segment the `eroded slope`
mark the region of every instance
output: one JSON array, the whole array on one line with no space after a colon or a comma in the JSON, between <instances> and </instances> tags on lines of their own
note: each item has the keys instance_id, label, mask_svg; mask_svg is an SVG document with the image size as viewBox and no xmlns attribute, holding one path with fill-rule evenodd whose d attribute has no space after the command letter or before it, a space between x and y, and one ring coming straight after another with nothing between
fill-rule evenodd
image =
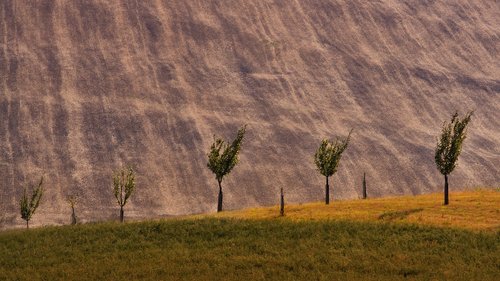
<instances>
[{"instance_id":1,"label":"eroded slope","mask_svg":"<svg viewBox=\"0 0 500 281\"><path fill-rule=\"evenodd\" d=\"M315 172L312 156L321 139L355 130L352 141L333 180L333 198L358 197L363 171L368 174L369 196L419 193L440 190L443 180L433 164L433 149L443 121L448 119L455 109L476 111L459 165L450 180L452 189L481 185L492 186L500 184L500 146L500 67L499 63L500 9L498 1L425 1L415 0L353 1L349 0L291 1L122 1L115 0L34 1L3 0L0 5L0 200L4 225L21 223L17 211L17 203L24 183L45 173L47 181L45 198L32 223L65 223L70 220L64 197L75 192L80 194L79 215L82 220L106 219L117 214L111 187L110 172L123 163L134 163L138 172L138 190L126 208L126 217L143 217L215 211L216 183L206 166L206 153L214 134L231 137L242 123L249 126L239 165L224 181L226 209L276 203L279 187L285 187L287 200L297 202L322 200L324 179Z\"/></svg>"}]
</instances>

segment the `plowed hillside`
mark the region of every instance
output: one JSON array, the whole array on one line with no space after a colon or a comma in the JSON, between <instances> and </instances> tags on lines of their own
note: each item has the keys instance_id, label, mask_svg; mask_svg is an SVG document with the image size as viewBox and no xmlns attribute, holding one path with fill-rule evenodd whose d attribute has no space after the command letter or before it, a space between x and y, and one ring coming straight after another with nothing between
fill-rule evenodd
<instances>
[{"instance_id":1,"label":"plowed hillside","mask_svg":"<svg viewBox=\"0 0 500 281\"><path fill-rule=\"evenodd\" d=\"M31 224L64 223L69 222L69 209L65 201L67 194L78 193L81 199L76 212L82 220L108 219L118 215L111 187L111 172L122 164L133 164L138 172L137 191L125 208L128 219L215 211L217 191L215 178L206 167L206 154L214 135L232 138L239 126L249 124L240 163L223 182L226 209L276 203L279 188L284 187L289 202L317 201L322 199L324 179L315 170L312 157L322 138L344 135L353 127L352 141L333 180L333 198L358 198L363 172L367 172L368 196L415 194L441 190L444 181L433 163L434 146L442 124L455 110L475 112L459 164L450 178L451 190L476 186L498 186L500 182L500 5L498 1L392 0L373 1L355 0L275 1L267 0L245 1L141 1L97 0L51 1L1 0L0 7L0 204L2 225L22 224L18 214L18 202L23 186L43 174L46 179L46 194Z\"/></svg>"}]
</instances>

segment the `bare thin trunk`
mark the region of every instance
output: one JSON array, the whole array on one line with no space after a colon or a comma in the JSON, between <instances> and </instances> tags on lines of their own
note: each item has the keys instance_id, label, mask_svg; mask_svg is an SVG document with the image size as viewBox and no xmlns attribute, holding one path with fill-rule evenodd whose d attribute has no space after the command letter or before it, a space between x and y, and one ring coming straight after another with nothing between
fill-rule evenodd
<instances>
[{"instance_id":1,"label":"bare thin trunk","mask_svg":"<svg viewBox=\"0 0 500 281\"><path fill-rule=\"evenodd\" d=\"M221 181L218 181L219 191L218 197L218 201L217 212L221 212L223 208L223 194L222 190Z\"/></svg>"},{"instance_id":2,"label":"bare thin trunk","mask_svg":"<svg viewBox=\"0 0 500 281\"><path fill-rule=\"evenodd\" d=\"M445 179L444 196L444 205L448 205L449 203L449 197L448 180L448 175L445 175Z\"/></svg>"},{"instance_id":3,"label":"bare thin trunk","mask_svg":"<svg viewBox=\"0 0 500 281\"><path fill-rule=\"evenodd\" d=\"M326 180L326 185L325 190L326 188L325 195L325 204L327 204L327 206L330 202L330 194L329 183L328 178L329 178L327 175Z\"/></svg>"},{"instance_id":4,"label":"bare thin trunk","mask_svg":"<svg viewBox=\"0 0 500 281\"><path fill-rule=\"evenodd\" d=\"M72 208L71 223L73 225L77 224L77 220L75 210L73 206Z\"/></svg>"},{"instance_id":5,"label":"bare thin trunk","mask_svg":"<svg viewBox=\"0 0 500 281\"><path fill-rule=\"evenodd\" d=\"M124 223L122 222L124 222L124 213L123 206L120 206L120 222Z\"/></svg>"},{"instance_id":6,"label":"bare thin trunk","mask_svg":"<svg viewBox=\"0 0 500 281\"><path fill-rule=\"evenodd\" d=\"M283 188L281 188L280 201L280 216L284 216L284 204L285 206L284 197Z\"/></svg>"},{"instance_id":7,"label":"bare thin trunk","mask_svg":"<svg viewBox=\"0 0 500 281\"><path fill-rule=\"evenodd\" d=\"M29 220L26 220L26 228L29 229Z\"/></svg>"},{"instance_id":8,"label":"bare thin trunk","mask_svg":"<svg viewBox=\"0 0 500 281\"><path fill-rule=\"evenodd\" d=\"M363 192L362 198L365 199L367 198L367 194L366 181L366 175L364 172L363 179L362 194Z\"/></svg>"}]
</instances>

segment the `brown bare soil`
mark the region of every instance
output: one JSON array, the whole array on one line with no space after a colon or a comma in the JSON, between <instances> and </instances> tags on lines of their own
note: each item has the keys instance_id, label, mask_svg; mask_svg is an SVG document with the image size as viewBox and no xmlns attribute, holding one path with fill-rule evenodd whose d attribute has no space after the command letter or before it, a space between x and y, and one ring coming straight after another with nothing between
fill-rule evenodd
<instances>
[{"instance_id":1,"label":"brown bare soil","mask_svg":"<svg viewBox=\"0 0 500 281\"><path fill-rule=\"evenodd\" d=\"M46 178L46 194L31 225L69 223L70 209L64 198L76 192L81 197L76 212L82 221L117 219L118 211L111 190L111 172L122 164L132 163L138 171L137 191L125 209L126 218L133 219L216 211L216 180L206 167L206 154L214 134L232 138L239 126L249 124L239 166L223 181L226 209L275 204L279 197L279 188L284 186L288 202L318 201L323 198L323 178L315 171L312 156L321 139L346 134L353 127L354 134L332 183L334 199L357 198L361 191L362 174L366 171L369 196L416 194L441 190L443 179L433 163L434 146L442 124L456 109L462 112L474 108L475 113L459 164L450 178L451 190L477 186L500 186L500 5L498 1L395 0L227 1L123 1L115 0L33 1L1 0L0 5L0 205L2 226L22 225L18 212L18 201L24 184L44 174Z\"/></svg>"}]
</instances>

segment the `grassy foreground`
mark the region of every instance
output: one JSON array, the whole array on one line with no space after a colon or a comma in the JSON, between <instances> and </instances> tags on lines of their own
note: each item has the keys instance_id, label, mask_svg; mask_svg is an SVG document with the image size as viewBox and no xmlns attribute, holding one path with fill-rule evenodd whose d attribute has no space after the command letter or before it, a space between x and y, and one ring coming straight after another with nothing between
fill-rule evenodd
<instances>
[{"instance_id":1,"label":"grassy foreground","mask_svg":"<svg viewBox=\"0 0 500 281\"><path fill-rule=\"evenodd\" d=\"M302 216L294 217L290 211L285 218L261 218L257 210L225 213L221 215L240 216L246 212L250 212L260 219L214 218L193 218L121 224L111 223L32 229L28 231L13 230L0 233L0 280L497 280L500 272L500 232L488 227L483 231L409 224L391 223L392 219L385 220L394 210L390 209L382 212L372 221L339 220L321 219L330 217L322 212L316 220L313 213L307 220ZM310 208L320 208L319 204L301 205L297 214L306 212ZM329 208L334 209L342 202L334 202ZM404 208L418 208L410 205Z\"/></svg>"}]
</instances>

